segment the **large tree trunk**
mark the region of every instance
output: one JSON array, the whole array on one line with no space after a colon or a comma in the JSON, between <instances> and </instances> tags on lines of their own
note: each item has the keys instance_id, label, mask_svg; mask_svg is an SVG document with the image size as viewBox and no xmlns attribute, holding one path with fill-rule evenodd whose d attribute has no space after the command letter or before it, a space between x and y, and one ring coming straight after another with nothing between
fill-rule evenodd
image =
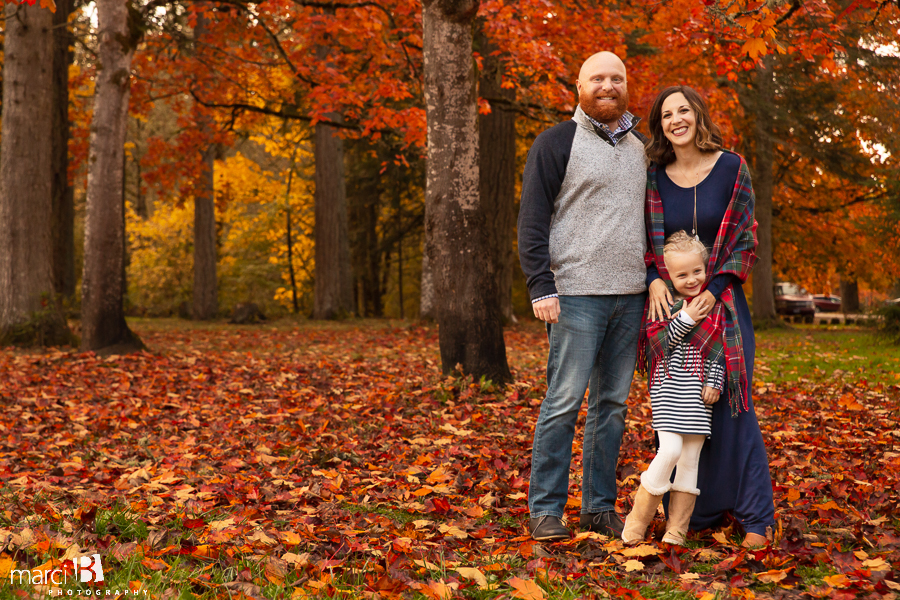
<instances>
[{"instance_id":1,"label":"large tree trunk","mask_svg":"<svg viewBox=\"0 0 900 600\"><path fill-rule=\"evenodd\" d=\"M754 116L754 127L755 145L753 165L753 186L755 194L755 216L758 223L757 235L759 244L757 250L758 260L753 270L753 317L758 323L777 322L774 295L772 218L774 182L774 143L772 131L772 109L774 101L773 62L768 56L762 66L758 67L754 81L755 89L751 91L744 90L741 95L745 109L749 108Z\"/></svg>"},{"instance_id":2,"label":"large tree trunk","mask_svg":"<svg viewBox=\"0 0 900 600\"><path fill-rule=\"evenodd\" d=\"M52 13L38 6L7 4L4 38L2 125L0 153L0 344L51 345L69 343L73 340L54 300L52 225L53 54Z\"/></svg>"},{"instance_id":3,"label":"large tree trunk","mask_svg":"<svg viewBox=\"0 0 900 600\"><path fill-rule=\"evenodd\" d=\"M478 8L478 0L423 0L425 97L428 136L425 222L426 250L432 269L443 373L450 373L458 367L477 378L484 376L496 382L510 382L511 376L506 358L497 288L497 275L489 239L487 215L479 197L479 175L477 109L472 48L473 21Z\"/></svg>"},{"instance_id":4,"label":"large tree trunk","mask_svg":"<svg viewBox=\"0 0 900 600\"><path fill-rule=\"evenodd\" d=\"M512 285L514 268L517 264L514 246L515 225L517 216L515 195L516 145L515 114L503 102L491 102L491 114L481 115L479 120L480 194L481 201L492 225L492 230L488 238L492 246L491 252L495 264L501 314L505 323L516 322L512 309ZM515 91L501 87L503 68L499 57L492 54L496 49L481 31L478 37L480 53L483 57L483 70L480 75L479 94L482 98L511 101L515 99Z\"/></svg>"},{"instance_id":5,"label":"large tree trunk","mask_svg":"<svg viewBox=\"0 0 900 600\"><path fill-rule=\"evenodd\" d=\"M349 245L343 140L337 136L333 127L320 123L315 128L315 276L313 319L333 319L345 317L353 312L353 292Z\"/></svg>"},{"instance_id":6,"label":"large tree trunk","mask_svg":"<svg viewBox=\"0 0 900 600\"><path fill-rule=\"evenodd\" d=\"M97 0L99 32L98 65L90 144L85 232L85 253L82 292L82 350L98 350L104 353L122 353L142 349L143 345L126 324L123 306L125 294L124 262L125 252L124 201L124 149L130 89L130 66L138 38L136 25L130 21L128 6L121 0Z\"/></svg>"},{"instance_id":7,"label":"large tree trunk","mask_svg":"<svg viewBox=\"0 0 900 600\"><path fill-rule=\"evenodd\" d=\"M194 261L193 284L193 319L206 320L215 318L218 310L217 283L217 259L214 180L214 164L218 149L212 144L202 154L203 167L196 190L194 202Z\"/></svg>"},{"instance_id":8,"label":"large tree trunk","mask_svg":"<svg viewBox=\"0 0 900 600\"><path fill-rule=\"evenodd\" d=\"M72 38L67 26L72 7L72 0L58 0L53 18L54 34L53 59L53 93L52 208L53 270L55 291L61 298L73 298L75 291L74 243L74 196L72 187L68 184L68 152L69 130L68 107L69 103L68 86L68 72L74 55L69 48Z\"/></svg>"}]
</instances>

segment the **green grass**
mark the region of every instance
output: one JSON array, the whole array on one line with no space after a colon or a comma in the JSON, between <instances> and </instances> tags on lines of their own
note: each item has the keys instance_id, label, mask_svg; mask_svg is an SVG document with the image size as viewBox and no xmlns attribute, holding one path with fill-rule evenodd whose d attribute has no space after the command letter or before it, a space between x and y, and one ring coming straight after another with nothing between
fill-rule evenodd
<instances>
[{"instance_id":1,"label":"green grass","mask_svg":"<svg viewBox=\"0 0 900 600\"><path fill-rule=\"evenodd\" d=\"M758 382L774 383L847 381L853 383L865 378L871 385L879 384L900 385L900 346L894 345L871 329L850 328L835 326L796 326L786 329L770 329L756 332L756 361L754 379Z\"/></svg>"}]
</instances>

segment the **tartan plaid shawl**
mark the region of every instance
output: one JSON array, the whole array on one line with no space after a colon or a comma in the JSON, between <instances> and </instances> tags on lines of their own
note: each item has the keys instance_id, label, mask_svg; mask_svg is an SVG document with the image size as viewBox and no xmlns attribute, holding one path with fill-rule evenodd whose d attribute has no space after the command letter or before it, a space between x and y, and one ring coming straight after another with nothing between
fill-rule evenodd
<instances>
[{"instance_id":1,"label":"tartan plaid shawl","mask_svg":"<svg viewBox=\"0 0 900 600\"><path fill-rule=\"evenodd\" d=\"M729 283L711 312L683 339L699 351L703 359L720 362L724 355L732 416L736 417L741 410L748 411L749 380L744 359L742 338L734 301L733 283ZM755 199L748 167L742 156L739 171L730 201L719 229L707 263L707 277L703 290L716 275L732 273L745 283L757 258L755 251L757 244L754 210ZM652 164L648 171L645 218L649 241L645 264L654 265L672 293L673 286L665 265L663 251L665 237L663 208L657 185L657 164ZM645 307L639 346L639 365L642 372L649 371L651 379L661 366L667 374L668 351L665 341L665 322L655 324L648 321L649 297ZM703 369L699 368L701 379Z\"/></svg>"}]
</instances>

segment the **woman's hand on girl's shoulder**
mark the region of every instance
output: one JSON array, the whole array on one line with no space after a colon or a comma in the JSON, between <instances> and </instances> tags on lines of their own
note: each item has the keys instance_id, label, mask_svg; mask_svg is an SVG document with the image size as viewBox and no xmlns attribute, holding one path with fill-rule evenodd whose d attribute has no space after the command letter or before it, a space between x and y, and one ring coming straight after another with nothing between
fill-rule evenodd
<instances>
[{"instance_id":1,"label":"woman's hand on girl's shoulder","mask_svg":"<svg viewBox=\"0 0 900 600\"><path fill-rule=\"evenodd\" d=\"M655 279L650 285L648 290L649 302L648 318L652 321L658 321L673 318L669 307L673 302L672 296L663 280L661 279Z\"/></svg>"}]
</instances>

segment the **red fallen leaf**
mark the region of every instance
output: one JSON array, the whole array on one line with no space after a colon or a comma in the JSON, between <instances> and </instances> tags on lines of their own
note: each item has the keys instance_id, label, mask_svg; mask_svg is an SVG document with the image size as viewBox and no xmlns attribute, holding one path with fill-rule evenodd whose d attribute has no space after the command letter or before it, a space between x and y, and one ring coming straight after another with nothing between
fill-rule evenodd
<instances>
[{"instance_id":1,"label":"red fallen leaf","mask_svg":"<svg viewBox=\"0 0 900 600\"><path fill-rule=\"evenodd\" d=\"M182 525L186 528L191 529L195 529L203 527L207 524L203 519L183 519Z\"/></svg>"},{"instance_id":2,"label":"red fallen leaf","mask_svg":"<svg viewBox=\"0 0 900 600\"><path fill-rule=\"evenodd\" d=\"M611 587L606 590L612 598L619 598L627 600L646 600L646 598L642 595L638 591L622 587L612 588Z\"/></svg>"},{"instance_id":3,"label":"red fallen leaf","mask_svg":"<svg viewBox=\"0 0 900 600\"><path fill-rule=\"evenodd\" d=\"M900 536L895 535L890 532L886 532L878 538L878 545L882 547L893 547L900 546Z\"/></svg>"},{"instance_id":4,"label":"red fallen leaf","mask_svg":"<svg viewBox=\"0 0 900 600\"><path fill-rule=\"evenodd\" d=\"M677 553L675 548L673 547L668 556L661 556L660 560L677 574L683 573L683 563Z\"/></svg>"},{"instance_id":5,"label":"red fallen leaf","mask_svg":"<svg viewBox=\"0 0 900 600\"><path fill-rule=\"evenodd\" d=\"M715 572L724 571L734 569L738 565L743 562L744 558L744 554L736 554L722 561L715 566Z\"/></svg>"}]
</instances>

